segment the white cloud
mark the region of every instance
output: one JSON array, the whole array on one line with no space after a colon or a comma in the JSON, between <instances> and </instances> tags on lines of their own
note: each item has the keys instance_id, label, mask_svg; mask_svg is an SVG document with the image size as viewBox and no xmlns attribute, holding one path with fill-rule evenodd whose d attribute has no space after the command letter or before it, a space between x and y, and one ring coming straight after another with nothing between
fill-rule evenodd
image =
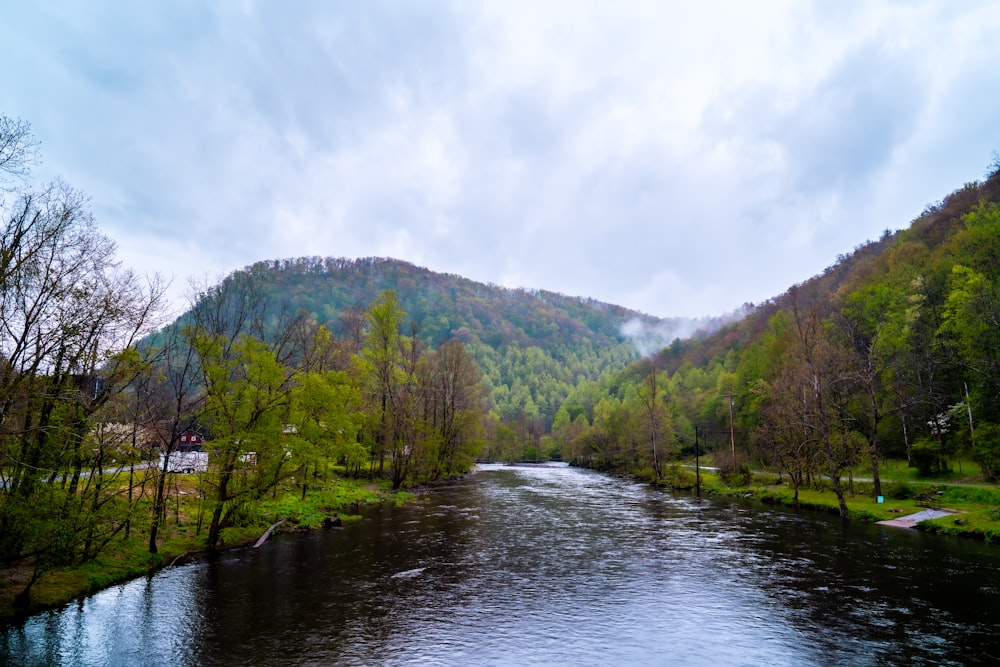
<instances>
[{"instance_id":1,"label":"white cloud","mask_svg":"<svg viewBox=\"0 0 1000 667\"><path fill-rule=\"evenodd\" d=\"M831 264L836 256L886 228L903 227L930 201L981 175L1000 142L997 47L1000 12L992 3L751 3L533 2L507 1L481 3L306 3L291 9L261 2L214 5L175 3L124 9L117 4L18 6L0 28L0 37L26 60L5 84L0 111L33 122L49 170L91 194L98 221L119 243L126 263L184 276L223 273L258 260L297 255L391 256L484 281L591 296L662 316L716 314L773 296Z\"/></svg>"}]
</instances>

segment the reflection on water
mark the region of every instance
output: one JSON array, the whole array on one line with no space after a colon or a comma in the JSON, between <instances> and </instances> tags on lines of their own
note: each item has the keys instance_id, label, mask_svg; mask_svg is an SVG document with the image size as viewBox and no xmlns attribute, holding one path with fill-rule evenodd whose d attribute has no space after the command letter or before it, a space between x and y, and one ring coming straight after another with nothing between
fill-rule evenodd
<instances>
[{"instance_id":1,"label":"reflection on water","mask_svg":"<svg viewBox=\"0 0 1000 667\"><path fill-rule=\"evenodd\" d=\"M599 474L569 468L484 466L482 471L434 493L428 501L403 507L381 507L343 529L277 537L261 549L229 552L211 561L178 567L109 590L58 611L40 615L0 635L0 664L171 665L370 665L715 664L720 665L969 664L1000 656L1000 642L994 633L1000 602L1000 552L990 545L938 538L913 531L839 522L836 518L729 501L677 496Z\"/></svg>"}]
</instances>

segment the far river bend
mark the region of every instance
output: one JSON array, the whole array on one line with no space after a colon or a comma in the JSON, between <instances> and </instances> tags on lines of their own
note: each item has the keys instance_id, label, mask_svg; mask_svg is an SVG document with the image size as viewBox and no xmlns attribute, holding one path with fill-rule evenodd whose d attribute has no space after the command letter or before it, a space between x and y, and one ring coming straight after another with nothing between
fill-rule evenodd
<instances>
[{"instance_id":1,"label":"far river bend","mask_svg":"<svg viewBox=\"0 0 1000 667\"><path fill-rule=\"evenodd\" d=\"M747 502L676 495L596 473L565 467L489 467L434 492L426 502L369 509L364 519L339 529L277 536L261 548L226 552L211 560L166 569L0 631L0 665L518 665L891 665L988 664L1000 660L1000 550L997 546L860 523L843 524L835 517L762 506Z\"/></svg>"}]
</instances>

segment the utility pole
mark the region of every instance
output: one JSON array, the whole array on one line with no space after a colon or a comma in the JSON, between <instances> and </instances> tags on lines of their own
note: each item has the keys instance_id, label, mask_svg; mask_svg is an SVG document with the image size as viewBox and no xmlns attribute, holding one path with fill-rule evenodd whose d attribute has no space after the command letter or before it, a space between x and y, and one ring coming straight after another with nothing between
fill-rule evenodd
<instances>
[{"instance_id":1,"label":"utility pole","mask_svg":"<svg viewBox=\"0 0 1000 667\"><path fill-rule=\"evenodd\" d=\"M730 429L732 453L733 471L735 472L737 467L736 462L735 436L734 425L734 416L733 412L734 408L734 394L730 392L725 395L729 400Z\"/></svg>"},{"instance_id":2,"label":"utility pole","mask_svg":"<svg viewBox=\"0 0 1000 667\"><path fill-rule=\"evenodd\" d=\"M966 406L968 414L969 427L970 431L970 446L973 452L975 451L974 427L973 422L973 417L967 382L963 382L965 392ZM961 464L961 456L958 456L959 470L960 475L962 471Z\"/></svg>"},{"instance_id":3,"label":"utility pole","mask_svg":"<svg viewBox=\"0 0 1000 667\"><path fill-rule=\"evenodd\" d=\"M700 499L700 474L699 451L699 446L698 435L699 427L696 423L695 428L695 443L696 465L696 494Z\"/></svg>"}]
</instances>

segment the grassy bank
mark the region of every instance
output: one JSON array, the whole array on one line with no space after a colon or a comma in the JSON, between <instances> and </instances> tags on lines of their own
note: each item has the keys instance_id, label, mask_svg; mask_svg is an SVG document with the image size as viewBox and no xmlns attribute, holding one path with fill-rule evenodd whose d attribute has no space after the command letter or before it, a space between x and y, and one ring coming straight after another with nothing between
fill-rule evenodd
<instances>
[{"instance_id":1,"label":"grassy bank","mask_svg":"<svg viewBox=\"0 0 1000 667\"><path fill-rule=\"evenodd\" d=\"M983 482L978 466L966 461L960 471L956 470L931 478L918 478L914 469L906 466L905 462L891 462L881 470L883 502L879 503L874 494L873 484L865 479L870 471L858 470L849 478L842 479L850 519L873 522L900 518L930 508L950 510L956 514L920 522L916 528L935 533L974 538L991 542L1000 542L1000 488ZM729 496L752 497L769 504L803 508L839 514L839 504L827 480L816 487L800 488L797 502L792 487L783 483L776 474L755 472L746 484L729 485L716 472L702 470L701 479L703 493ZM689 467L676 465L667 468L660 481L660 485L692 491L695 487L695 472ZM653 482L653 474L651 470L640 473L639 477Z\"/></svg>"},{"instance_id":2,"label":"grassy bank","mask_svg":"<svg viewBox=\"0 0 1000 667\"><path fill-rule=\"evenodd\" d=\"M920 522L916 528L936 533L973 538L993 542L1000 541L1000 490L989 487L978 487L947 484L902 485L904 497L886 497L882 504L870 495L859 495L857 488L854 496L847 496L846 501L851 519L874 522L899 518L930 508L954 511L953 515ZM838 504L832 490L800 490L799 506L838 514ZM795 505L792 489L784 487L763 487L755 490L754 495L765 502L790 506ZM889 485L890 490L902 488L898 483Z\"/></svg>"},{"instance_id":3,"label":"grassy bank","mask_svg":"<svg viewBox=\"0 0 1000 667\"><path fill-rule=\"evenodd\" d=\"M44 574L32 587L30 608L16 610L12 602L31 577L33 564L30 560L0 565L0 623L57 606L120 582L148 574L169 565L200 557L208 552L206 504L198 489L198 475L173 475L172 490L165 526L161 526L157 554L148 551L150 506L140 502L127 532L118 537L94 559L83 564L52 569ZM337 513L344 522L356 519L361 506L382 502L403 502L416 498L414 494L406 492L391 492L388 482L334 478L317 486L311 487L303 498L300 487L282 489L242 511L238 526L225 529L221 534L224 548L250 546L275 523L284 520L278 531L314 529L320 527L325 519Z\"/></svg>"}]
</instances>

